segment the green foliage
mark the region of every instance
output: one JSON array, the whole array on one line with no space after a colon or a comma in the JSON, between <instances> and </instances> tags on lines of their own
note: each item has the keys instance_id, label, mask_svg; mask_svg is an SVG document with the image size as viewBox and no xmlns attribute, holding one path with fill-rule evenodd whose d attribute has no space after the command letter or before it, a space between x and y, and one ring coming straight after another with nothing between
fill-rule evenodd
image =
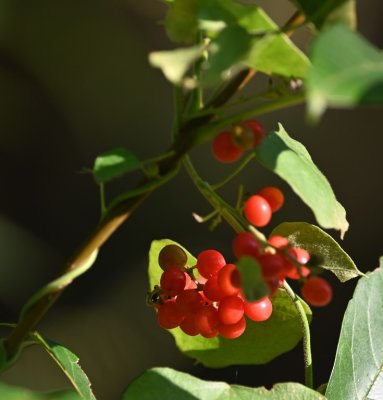
<instances>
[{"instance_id":1,"label":"green foliage","mask_svg":"<svg viewBox=\"0 0 383 400\"><path fill-rule=\"evenodd\" d=\"M335 274L342 283L356 277L362 275L350 257L332 237L318 227L305 222L287 222L279 225L272 231L271 235L279 235L287 237L292 245L306 249L310 254L312 263L316 266L329 270Z\"/></svg>"},{"instance_id":2,"label":"green foliage","mask_svg":"<svg viewBox=\"0 0 383 400\"><path fill-rule=\"evenodd\" d=\"M235 264L240 273L243 291L247 300L252 301L258 300L268 295L269 291L268 287L265 283L262 274L261 269L259 264L254 258L244 256Z\"/></svg>"},{"instance_id":3,"label":"green foliage","mask_svg":"<svg viewBox=\"0 0 383 400\"><path fill-rule=\"evenodd\" d=\"M347 308L342 325L336 356L335 363L326 392L328 400L381 399L383 395L383 304L383 256L380 261L380 268L360 279L357 285L354 295Z\"/></svg>"},{"instance_id":4,"label":"green foliage","mask_svg":"<svg viewBox=\"0 0 383 400\"><path fill-rule=\"evenodd\" d=\"M312 67L309 72L307 79L308 112L311 118L316 119L320 117L327 107L353 107L360 104L369 105L383 105L383 56L380 51L372 46L358 34L341 25L335 25L323 32L314 42L311 51Z\"/></svg>"},{"instance_id":5,"label":"green foliage","mask_svg":"<svg viewBox=\"0 0 383 400\"><path fill-rule=\"evenodd\" d=\"M349 225L346 219L346 214L344 209L341 204L337 201L334 193L329 183L325 177L315 165L305 147L299 142L293 139L289 136L281 125L279 125L279 131L269 134L257 149L256 156L258 161L267 168L274 172L288 183L294 191L312 210L318 222L323 228L340 230L342 238L347 230Z\"/></svg>"},{"instance_id":6,"label":"green foliage","mask_svg":"<svg viewBox=\"0 0 383 400\"><path fill-rule=\"evenodd\" d=\"M228 0L174 0L169 8L165 23L169 37L176 42L193 44L196 40L197 32L202 31L209 36L208 55L202 66L202 72L201 83L206 84L213 84L232 75L233 72L241 68L250 67L267 74L275 74L287 77L305 77L309 64L307 57L299 50L261 8L255 5L246 5ZM184 74L190 66L190 59L194 53L191 46L190 52L185 56L185 49L179 50L175 53L163 52L156 53L156 58L161 57L161 62L156 62L151 61L153 65L161 68L167 78L174 82L179 82L180 76ZM170 54L172 66L162 62Z\"/></svg>"},{"instance_id":7,"label":"green foliage","mask_svg":"<svg viewBox=\"0 0 383 400\"><path fill-rule=\"evenodd\" d=\"M104 183L116 178L133 170L141 168L141 164L137 157L130 151L126 149L122 148L115 148L104 153L98 156L95 160L93 168L93 173L95 178L98 183Z\"/></svg>"},{"instance_id":8,"label":"green foliage","mask_svg":"<svg viewBox=\"0 0 383 400\"><path fill-rule=\"evenodd\" d=\"M80 400L81 398L78 394L73 391L63 391L44 393L40 392L36 392L23 388L16 387L5 384L0 382L0 398L6 400Z\"/></svg>"},{"instance_id":9,"label":"green foliage","mask_svg":"<svg viewBox=\"0 0 383 400\"><path fill-rule=\"evenodd\" d=\"M318 29L320 29L327 23L341 22L345 23L351 27L355 27L356 23L355 8L355 0L292 0L304 13L309 20L315 24Z\"/></svg>"},{"instance_id":10,"label":"green foliage","mask_svg":"<svg viewBox=\"0 0 383 400\"><path fill-rule=\"evenodd\" d=\"M232 385L222 382L203 381L188 374L184 373L168 368L154 368L147 371L133 381L124 394L123 400L161 400L166 399L189 400L267 400L320 400L325 398L318 393L298 383L285 383L275 385L270 391L264 388L252 388L236 385Z\"/></svg>"},{"instance_id":11,"label":"green foliage","mask_svg":"<svg viewBox=\"0 0 383 400\"><path fill-rule=\"evenodd\" d=\"M247 364L264 364L295 347L302 337L302 333L299 316L293 302L284 290L280 289L271 299L273 304L273 314L267 321L258 323L248 320L245 333L237 339L227 339L220 337L206 339L199 335L195 336L189 336L185 334L178 328L168 331L174 338L177 346L181 352L209 367L222 367L230 365ZM179 244L170 240L153 241L149 254L149 281L151 289L159 283L162 272L158 264L158 254L165 245L173 243ZM307 316L311 320L311 309L302 301ZM195 259L187 251L190 265L195 265Z\"/></svg>"},{"instance_id":12,"label":"green foliage","mask_svg":"<svg viewBox=\"0 0 383 400\"><path fill-rule=\"evenodd\" d=\"M73 353L71 351L60 345L43 338L41 335L36 332L31 336L36 340L36 342L42 345L47 352L62 370L68 378L81 398L87 400L96 400L91 388L91 383L79 364L79 358Z\"/></svg>"}]
</instances>

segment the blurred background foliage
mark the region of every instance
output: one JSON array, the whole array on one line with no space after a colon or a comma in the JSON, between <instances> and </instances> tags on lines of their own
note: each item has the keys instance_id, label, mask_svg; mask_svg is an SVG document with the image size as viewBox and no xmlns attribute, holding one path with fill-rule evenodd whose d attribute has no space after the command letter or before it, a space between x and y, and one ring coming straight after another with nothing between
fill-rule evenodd
<instances>
[{"instance_id":1,"label":"blurred background foliage","mask_svg":"<svg viewBox=\"0 0 383 400\"><path fill-rule=\"evenodd\" d=\"M172 111L171 88L158 70L151 69L147 60L148 52L171 47L160 24L166 9L160 0L55 0L0 0L0 255L0 321L16 321L19 310L26 299L61 270L66 260L97 223L99 216L99 192L90 175L81 173L84 167L91 167L95 157L101 152L117 146L126 146L142 159L160 154L169 146ZM104 247L92 269L72 284L38 327L43 334L73 350L93 383L95 394L101 399L117 399L129 381L147 368L155 366L169 366L190 372L197 376L256 386L273 384L278 381L303 380L303 365L300 347L265 366L227 368L220 370L210 370L197 365L177 352L170 335L156 326L154 312L145 306L147 254L151 240L167 237L177 240L195 254L206 248L218 248L231 260L230 244L233 233L224 223L212 234L206 225L199 225L190 217L193 211L206 215L211 209L199 195L185 174L181 173L175 180L152 195ZM307 146L317 164L330 180L340 201L346 208L351 226L342 244L363 272L375 268L382 249L380 235L382 221L381 113L380 109L330 110L317 126L306 125L304 106L264 116L261 120L269 131L277 128L277 122L282 122L289 133ZM313 325L313 352L317 385L327 380L331 370L342 316L355 283L339 284L334 281L337 293L333 303L324 310L315 310ZM32 348L25 351L19 362L1 377L5 382L40 390L69 387L66 379L41 350ZM313 216L280 180L254 163L221 193L234 202L238 183L243 182L247 191L252 192L267 184L277 184L286 191L287 205L273 218L272 227L283 221L314 221ZM358 30L377 47L383 46L383 26L379 20L383 7L379 0L358 3ZM202 175L214 182L231 169L214 161L207 145L193 151L192 156ZM293 7L286 0L261 3L280 24L289 17ZM137 179L134 174L108 187L108 196L118 193ZM307 46L308 34L297 35L301 47ZM258 76L251 88L264 85L265 80Z\"/></svg>"}]
</instances>

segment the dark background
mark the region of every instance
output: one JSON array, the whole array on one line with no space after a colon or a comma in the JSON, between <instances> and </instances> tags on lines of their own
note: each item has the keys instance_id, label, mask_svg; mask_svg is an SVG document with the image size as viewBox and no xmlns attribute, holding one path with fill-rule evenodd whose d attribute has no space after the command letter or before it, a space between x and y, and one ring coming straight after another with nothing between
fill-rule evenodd
<instances>
[{"instance_id":1,"label":"dark background","mask_svg":"<svg viewBox=\"0 0 383 400\"><path fill-rule=\"evenodd\" d=\"M171 47L159 22L163 17L165 8L159 0L78 0L36 1L0 0L0 321L15 321L21 306L29 296L61 270L66 260L95 226L99 217L99 194L91 176L79 172L85 167L91 167L96 154L114 147L125 145L143 159L160 154L169 146L172 111L171 88L159 71L149 67L147 60L148 52ZM206 225L199 225L190 217L193 211L206 215L210 210L184 172L153 194L103 248L94 267L70 286L38 328L44 335L72 349L79 357L92 382L96 395L101 399L117 399L130 380L146 369L155 366L170 366L206 378L257 386L269 386L278 381L303 381L303 366L301 346L265 366L235 367L213 370L196 365L177 351L169 334L157 327L153 311L145 306L147 253L151 240L168 237L176 240L196 254L206 248L218 248L230 259L231 230L223 223L212 235ZM333 110L327 112L319 125L311 126L306 123L304 106L264 116L261 120L268 130L274 130L280 121L289 133L306 145L316 163L332 183L338 198L347 210L350 228L342 244L363 272L375 268L381 253L380 227L382 223L381 200L381 109ZM333 280L336 294L333 303L325 309L315 310L312 326L315 381L318 385L328 380L334 357L342 316L355 284L351 282L342 285ZM66 379L39 347L25 350L19 362L1 377L6 382L39 390L47 390L68 387ZM245 183L247 190L254 191L266 184L278 184L286 193L286 206L273 218L272 227L283 221L314 221L311 213L282 181L254 164L221 193L232 201L239 182ZM381 1L359 2L359 31L377 46L382 47ZM205 145L191 153L203 176L215 182L231 168L220 165L211 157L209 146ZM283 23L291 13L291 6L286 1L268 2L262 2L278 22ZM130 184L130 178L116 182L108 193L112 195ZM298 35L300 45L305 46L308 35Z\"/></svg>"}]
</instances>

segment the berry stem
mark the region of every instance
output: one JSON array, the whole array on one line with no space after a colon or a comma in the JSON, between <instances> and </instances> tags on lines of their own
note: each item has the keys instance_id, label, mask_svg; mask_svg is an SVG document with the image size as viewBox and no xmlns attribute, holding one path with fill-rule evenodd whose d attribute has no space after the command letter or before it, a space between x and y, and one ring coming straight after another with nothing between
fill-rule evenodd
<instances>
[{"instance_id":1,"label":"berry stem","mask_svg":"<svg viewBox=\"0 0 383 400\"><path fill-rule=\"evenodd\" d=\"M303 347L305 370L305 385L310 388L313 388L313 372L312 361L311 348L310 329L308 320L301 301L299 297L295 293L286 281L284 281L283 286L289 296L293 302L299 315L303 334Z\"/></svg>"},{"instance_id":2,"label":"berry stem","mask_svg":"<svg viewBox=\"0 0 383 400\"><path fill-rule=\"evenodd\" d=\"M255 154L253 151L249 156L244 159L237 167L232 170L232 172L227 175L226 178L219 182L213 185L211 185L211 188L216 191L217 190L221 188L225 185L243 170L252 159L255 158Z\"/></svg>"}]
</instances>

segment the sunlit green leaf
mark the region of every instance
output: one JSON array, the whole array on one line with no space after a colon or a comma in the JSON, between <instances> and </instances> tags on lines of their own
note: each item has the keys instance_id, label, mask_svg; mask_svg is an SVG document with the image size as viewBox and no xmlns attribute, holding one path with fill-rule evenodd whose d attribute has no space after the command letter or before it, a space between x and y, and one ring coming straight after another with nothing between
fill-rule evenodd
<instances>
[{"instance_id":1,"label":"sunlit green leaf","mask_svg":"<svg viewBox=\"0 0 383 400\"><path fill-rule=\"evenodd\" d=\"M100 155L96 158L94 164L93 169L93 173L95 178L98 183L104 183L120 176L133 170L141 168L141 163L135 155L130 151L126 149L122 148L115 148Z\"/></svg>"},{"instance_id":2,"label":"sunlit green leaf","mask_svg":"<svg viewBox=\"0 0 383 400\"><path fill-rule=\"evenodd\" d=\"M361 273L356 266L350 257L332 237L318 227L305 222L287 222L279 225L272 231L271 235L280 235L288 238L290 243L294 246L305 248L310 253L311 259L311 263L316 266L329 270L335 274L342 283L348 280L361 275Z\"/></svg>"},{"instance_id":3,"label":"sunlit green leaf","mask_svg":"<svg viewBox=\"0 0 383 400\"><path fill-rule=\"evenodd\" d=\"M354 107L359 104L372 105L383 105L383 56L380 51L372 46L358 34L341 25L337 25L330 28L322 33L315 41L312 47L311 54L312 67L309 72L307 79L308 111L311 118L316 119L321 116L327 107Z\"/></svg>"},{"instance_id":4,"label":"sunlit green leaf","mask_svg":"<svg viewBox=\"0 0 383 400\"><path fill-rule=\"evenodd\" d=\"M379 400L383 398L383 293L383 256L380 262L380 268L360 279L357 285L354 295L347 308L342 325L336 356L335 363L326 391L326 397L330 400L349 400L360 399Z\"/></svg>"},{"instance_id":5,"label":"sunlit green leaf","mask_svg":"<svg viewBox=\"0 0 383 400\"><path fill-rule=\"evenodd\" d=\"M256 154L257 160L263 165L278 175L288 183L295 192L312 210L320 226L327 229L336 229L341 231L341 238L347 230L349 225L346 219L346 214L344 209L341 204L337 201L334 193L328 181L313 162L305 147L299 142L293 139L289 136L281 125L279 125L279 131L269 134L257 149Z\"/></svg>"},{"instance_id":6,"label":"sunlit green leaf","mask_svg":"<svg viewBox=\"0 0 383 400\"><path fill-rule=\"evenodd\" d=\"M17 387L13 386L0 382L0 399L7 400L80 400L81 398L76 392L67 390L63 391L53 392L37 392L24 388Z\"/></svg>"},{"instance_id":7,"label":"sunlit green leaf","mask_svg":"<svg viewBox=\"0 0 383 400\"><path fill-rule=\"evenodd\" d=\"M62 370L68 378L81 398L87 400L96 400L91 388L91 383L79 364L79 358L69 350L59 344L49 341L36 332L32 336L37 342L42 345L47 352Z\"/></svg>"},{"instance_id":8,"label":"sunlit green leaf","mask_svg":"<svg viewBox=\"0 0 383 400\"><path fill-rule=\"evenodd\" d=\"M145 372L130 384L123 397L123 400L162 400L166 399L189 400L293 400L324 400L325 398L317 392L297 383L284 383L275 385L270 391L265 388L253 388L236 385L230 385L224 382L219 382L205 381L184 373L168 368L154 368Z\"/></svg>"},{"instance_id":9,"label":"sunlit green leaf","mask_svg":"<svg viewBox=\"0 0 383 400\"><path fill-rule=\"evenodd\" d=\"M179 84L182 80L187 72L195 61L201 56L204 50L205 46L193 46L186 48L182 48L166 51L153 52L149 54L149 61L152 66L160 68L169 81L175 84Z\"/></svg>"},{"instance_id":10,"label":"sunlit green leaf","mask_svg":"<svg viewBox=\"0 0 383 400\"><path fill-rule=\"evenodd\" d=\"M302 333L299 316L292 301L282 288L271 298L273 305L273 313L269 320L262 322L254 322L247 319L247 327L245 333L239 338L232 340L219 337L207 339L199 335L193 337L185 334L178 328L168 331L174 338L177 346L181 352L209 367L221 367L239 364L264 364L295 347L302 337ZM165 245L173 243L179 244L167 239L153 242L149 254L149 283L151 288L159 284L162 271L158 264L158 254ZM189 267L195 265L195 259L187 251ZM311 312L308 306L304 303L305 312L311 320Z\"/></svg>"},{"instance_id":11,"label":"sunlit green leaf","mask_svg":"<svg viewBox=\"0 0 383 400\"><path fill-rule=\"evenodd\" d=\"M355 27L356 23L355 6L355 0L293 0L293 1L309 20L315 24L318 29L322 28L327 23L341 22L346 24L351 27Z\"/></svg>"}]
</instances>

